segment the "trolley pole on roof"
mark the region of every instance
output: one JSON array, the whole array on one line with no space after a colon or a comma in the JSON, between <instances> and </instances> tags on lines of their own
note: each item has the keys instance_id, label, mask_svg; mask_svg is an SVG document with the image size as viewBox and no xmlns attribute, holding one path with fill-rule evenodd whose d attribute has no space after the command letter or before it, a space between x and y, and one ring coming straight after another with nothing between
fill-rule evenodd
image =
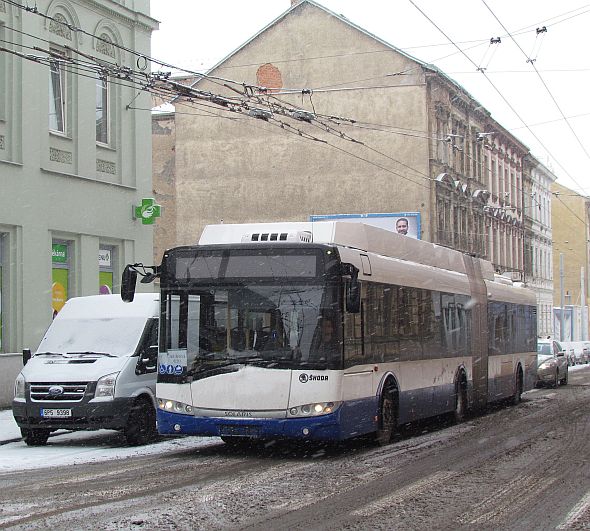
<instances>
[{"instance_id":1,"label":"trolley pole on roof","mask_svg":"<svg viewBox=\"0 0 590 531\"><path fill-rule=\"evenodd\" d=\"M565 305L564 282L564 257L563 253L560 253L560 303L561 307L560 320L560 341L564 341L564 334L565 312Z\"/></svg>"}]
</instances>

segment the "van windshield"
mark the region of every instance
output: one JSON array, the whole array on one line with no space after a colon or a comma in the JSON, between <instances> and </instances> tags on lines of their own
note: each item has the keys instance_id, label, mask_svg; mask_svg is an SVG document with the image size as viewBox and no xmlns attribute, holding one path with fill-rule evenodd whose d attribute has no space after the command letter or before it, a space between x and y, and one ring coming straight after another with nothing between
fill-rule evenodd
<instances>
[{"instance_id":1,"label":"van windshield","mask_svg":"<svg viewBox=\"0 0 590 531\"><path fill-rule=\"evenodd\" d=\"M118 318L90 319L56 319L47 331L38 348L37 353L49 352L62 354L86 352L106 353L118 357L134 353L144 330L147 320L143 317L116 317Z\"/></svg>"}]
</instances>

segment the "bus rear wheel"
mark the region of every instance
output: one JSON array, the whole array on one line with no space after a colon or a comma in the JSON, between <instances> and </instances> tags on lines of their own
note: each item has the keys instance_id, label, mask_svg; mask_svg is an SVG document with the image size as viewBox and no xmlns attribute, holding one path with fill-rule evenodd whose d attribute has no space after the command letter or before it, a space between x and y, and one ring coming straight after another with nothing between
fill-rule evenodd
<instances>
[{"instance_id":1,"label":"bus rear wheel","mask_svg":"<svg viewBox=\"0 0 590 531\"><path fill-rule=\"evenodd\" d=\"M390 443L396 426L396 406L394 396L394 391L392 387L387 387L383 392L381 396L378 417L378 429L375 433L374 437L376 443L380 446L386 445Z\"/></svg>"},{"instance_id":2,"label":"bus rear wheel","mask_svg":"<svg viewBox=\"0 0 590 531\"><path fill-rule=\"evenodd\" d=\"M518 405L521 401L523 389L523 379L522 372L519 367L516 378L515 385L515 392L513 396L511 401L513 405Z\"/></svg>"},{"instance_id":3,"label":"bus rear wheel","mask_svg":"<svg viewBox=\"0 0 590 531\"><path fill-rule=\"evenodd\" d=\"M456 423L460 423L464 421L466 416L467 408L467 389L462 378L456 385L455 406L453 413L453 419Z\"/></svg>"}]
</instances>

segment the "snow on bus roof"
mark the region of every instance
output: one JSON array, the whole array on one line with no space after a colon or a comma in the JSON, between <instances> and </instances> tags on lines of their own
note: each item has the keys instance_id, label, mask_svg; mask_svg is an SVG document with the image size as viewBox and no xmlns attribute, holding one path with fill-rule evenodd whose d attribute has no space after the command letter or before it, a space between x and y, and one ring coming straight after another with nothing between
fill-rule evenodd
<instances>
[{"instance_id":1,"label":"snow on bus roof","mask_svg":"<svg viewBox=\"0 0 590 531\"><path fill-rule=\"evenodd\" d=\"M388 230L364 223L360 220L356 223L337 221L255 223L206 225L197 244L206 245L241 243L251 240L248 235L268 234L264 241L274 240L269 235L276 234L275 240L289 243L309 240L297 236L303 233L311 235L311 242L316 243L338 245L380 255L466 274L463 253L440 245L398 234ZM480 258L483 277L488 280L494 280L493 264ZM280 239L281 234L287 235Z\"/></svg>"}]
</instances>

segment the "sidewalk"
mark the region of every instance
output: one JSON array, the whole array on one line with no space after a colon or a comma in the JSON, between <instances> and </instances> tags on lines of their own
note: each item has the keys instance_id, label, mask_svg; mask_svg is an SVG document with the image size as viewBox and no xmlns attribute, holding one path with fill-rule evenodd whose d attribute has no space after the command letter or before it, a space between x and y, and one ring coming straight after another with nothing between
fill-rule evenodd
<instances>
[{"instance_id":1,"label":"sidewalk","mask_svg":"<svg viewBox=\"0 0 590 531\"><path fill-rule=\"evenodd\" d=\"M14 419L11 409L4 409L0 411L0 444L4 443L8 441L15 441L21 439L21 435L20 430Z\"/></svg>"}]
</instances>

